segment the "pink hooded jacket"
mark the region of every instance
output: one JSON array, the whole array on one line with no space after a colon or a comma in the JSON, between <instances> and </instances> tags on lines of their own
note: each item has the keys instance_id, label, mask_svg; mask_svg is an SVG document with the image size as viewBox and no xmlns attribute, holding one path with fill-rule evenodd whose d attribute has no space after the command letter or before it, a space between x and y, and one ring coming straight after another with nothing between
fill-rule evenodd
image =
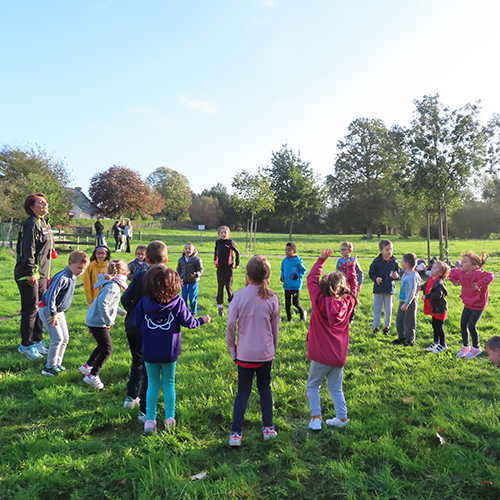
<instances>
[{"instance_id":1,"label":"pink hooded jacket","mask_svg":"<svg viewBox=\"0 0 500 500\"><path fill-rule=\"evenodd\" d=\"M477 310L485 310L488 300L488 292L489 284L493 281L494 277L493 273L487 272L481 269L477 269L468 274L466 274L459 269L456 268L451 270L449 277L450 281L455 285L460 284L462 285L462 292L460 296L466 308ZM473 286L474 284L481 290L478 290Z\"/></svg>"}]
</instances>

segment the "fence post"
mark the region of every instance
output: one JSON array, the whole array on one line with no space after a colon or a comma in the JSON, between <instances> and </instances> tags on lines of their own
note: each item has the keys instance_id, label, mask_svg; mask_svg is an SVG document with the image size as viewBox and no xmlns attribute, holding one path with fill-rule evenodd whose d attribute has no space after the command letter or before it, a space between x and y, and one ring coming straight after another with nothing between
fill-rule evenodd
<instances>
[{"instance_id":1,"label":"fence post","mask_svg":"<svg viewBox=\"0 0 500 500\"><path fill-rule=\"evenodd\" d=\"M139 241L142 241L142 233L143 232L139 231Z\"/></svg>"},{"instance_id":2,"label":"fence post","mask_svg":"<svg viewBox=\"0 0 500 500\"><path fill-rule=\"evenodd\" d=\"M80 236L78 236L77 239L77 250L80 250L79 245L80 247Z\"/></svg>"}]
</instances>

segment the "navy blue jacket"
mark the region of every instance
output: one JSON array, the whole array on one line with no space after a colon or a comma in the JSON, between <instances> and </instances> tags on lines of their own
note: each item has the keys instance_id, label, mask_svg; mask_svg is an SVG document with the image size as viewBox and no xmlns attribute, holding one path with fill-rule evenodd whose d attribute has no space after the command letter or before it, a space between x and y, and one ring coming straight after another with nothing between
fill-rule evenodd
<instances>
[{"instance_id":1,"label":"navy blue jacket","mask_svg":"<svg viewBox=\"0 0 500 500\"><path fill-rule=\"evenodd\" d=\"M48 308L50 316L54 316L58 313L63 312L68 309L72 301L75 289L76 281L76 277L70 270L67 265L65 268L54 276L49 287L43 296L42 300Z\"/></svg>"},{"instance_id":2,"label":"navy blue jacket","mask_svg":"<svg viewBox=\"0 0 500 500\"><path fill-rule=\"evenodd\" d=\"M121 296L121 302L127 313L125 320L125 329L128 334L132 334L141 335L141 327L135 325L135 310L138 304L143 297L143 281L146 271L142 271L135 275L128 287Z\"/></svg>"},{"instance_id":3,"label":"navy blue jacket","mask_svg":"<svg viewBox=\"0 0 500 500\"><path fill-rule=\"evenodd\" d=\"M380 253L379 256L375 258L370 266L369 273L370 278L374 281L373 293L388 294L396 294L396 289L394 281L390 276L394 271L398 271L399 265L393 255L388 262L384 260ZM380 276L383 280L381 284L377 284L376 279Z\"/></svg>"}]
</instances>

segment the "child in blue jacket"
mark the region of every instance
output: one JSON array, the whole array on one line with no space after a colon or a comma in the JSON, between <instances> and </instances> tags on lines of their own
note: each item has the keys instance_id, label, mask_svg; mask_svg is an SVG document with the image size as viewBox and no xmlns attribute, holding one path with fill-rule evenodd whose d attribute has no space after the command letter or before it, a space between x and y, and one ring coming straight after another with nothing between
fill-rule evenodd
<instances>
[{"instance_id":1,"label":"child in blue jacket","mask_svg":"<svg viewBox=\"0 0 500 500\"><path fill-rule=\"evenodd\" d=\"M306 269L301 259L297 254L297 245L293 242L286 243L286 256L283 260L281 266L281 280L285 293L285 306L288 322L292 321L291 306L292 300L294 307L300 312L300 321L305 321L307 317L307 313L300 303L300 292L302 288L302 284Z\"/></svg>"}]
</instances>

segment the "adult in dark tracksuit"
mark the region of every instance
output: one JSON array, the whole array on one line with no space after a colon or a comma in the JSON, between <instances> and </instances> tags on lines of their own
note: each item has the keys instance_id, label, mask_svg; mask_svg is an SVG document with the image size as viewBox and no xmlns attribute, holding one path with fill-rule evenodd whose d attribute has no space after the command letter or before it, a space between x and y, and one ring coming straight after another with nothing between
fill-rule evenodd
<instances>
[{"instance_id":1,"label":"adult in dark tracksuit","mask_svg":"<svg viewBox=\"0 0 500 500\"><path fill-rule=\"evenodd\" d=\"M96 234L96 246L104 246L104 239L103 235L104 227L102 223L101 224L101 219L102 218L98 217L94 225L95 230Z\"/></svg>"},{"instance_id":2,"label":"adult in dark tracksuit","mask_svg":"<svg viewBox=\"0 0 500 500\"><path fill-rule=\"evenodd\" d=\"M37 314L37 306L47 287L47 281L50 277L51 271L52 243L53 239L51 230L44 218L48 213L48 202L46 196L40 192L28 196L23 204L28 217L23 223L20 230L17 245L17 260L14 272L14 276L21 296L21 334L22 342L17 350L29 359L41 358L43 354L47 354L48 350L43 340L43 324Z\"/></svg>"}]
</instances>

